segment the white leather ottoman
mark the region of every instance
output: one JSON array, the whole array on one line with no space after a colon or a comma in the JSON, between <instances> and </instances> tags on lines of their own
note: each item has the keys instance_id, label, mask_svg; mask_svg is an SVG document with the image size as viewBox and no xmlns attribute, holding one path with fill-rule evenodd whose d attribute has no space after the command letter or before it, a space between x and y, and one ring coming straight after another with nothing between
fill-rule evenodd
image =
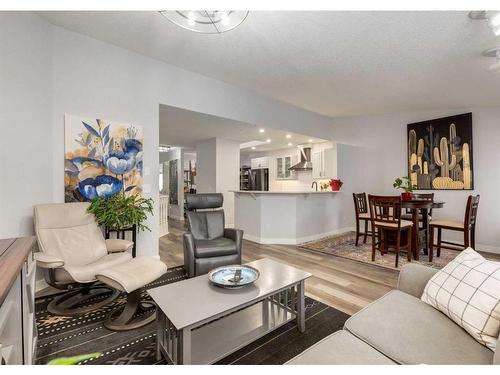
<instances>
[{"instance_id":1,"label":"white leather ottoman","mask_svg":"<svg viewBox=\"0 0 500 375\"><path fill-rule=\"evenodd\" d=\"M141 296L142 288L147 284L161 277L167 270L166 265L159 260L152 257L137 257L108 269L99 272L96 276L98 280L117 290L128 293L125 307L119 307L111 312L104 322L104 326L111 330L120 331L129 330L141 327L152 322L155 318L155 306L154 302L141 300ZM152 314L146 314L152 310Z\"/></svg>"}]
</instances>

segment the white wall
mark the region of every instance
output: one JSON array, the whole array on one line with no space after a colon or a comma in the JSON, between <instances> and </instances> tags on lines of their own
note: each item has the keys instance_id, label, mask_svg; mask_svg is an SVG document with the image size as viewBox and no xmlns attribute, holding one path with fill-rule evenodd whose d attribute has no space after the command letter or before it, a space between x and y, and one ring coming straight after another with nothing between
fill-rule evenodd
<instances>
[{"instance_id":1,"label":"white wall","mask_svg":"<svg viewBox=\"0 0 500 375\"><path fill-rule=\"evenodd\" d=\"M2 148L2 211L0 223L2 237L32 234L31 211L35 203L62 202L64 198L64 170L63 166L64 144L64 113L95 117L143 126L145 143L144 162L145 169L144 184L150 187L155 203L158 198L158 162L159 104L165 104L264 126L297 132L308 123L307 133L317 137L328 137L330 133L330 119L219 81L187 71L137 54L132 52L49 24L33 13L10 12L0 13L1 67L2 130L6 129L0 138L7 146ZM153 232L140 233L138 240L138 255L153 255L158 253L158 208L156 203L155 214L148 221ZM5 160L14 160L5 165Z\"/></svg>"},{"instance_id":2,"label":"white wall","mask_svg":"<svg viewBox=\"0 0 500 375\"><path fill-rule=\"evenodd\" d=\"M222 193L224 197L224 202L223 206L225 213L225 222L227 227L233 227L235 222L234 219L234 193L230 190L239 190L239 178L240 174L239 170L240 164L240 151L239 142L231 141L217 138L217 149L216 162L217 168L216 172L217 176L217 180L216 191Z\"/></svg>"},{"instance_id":3,"label":"white wall","mask_svg":"<svg viewBox=\"0 0 500 375\"><path fill-rule=\"evenodd\" d=\"M32 213L34 204L52 201L52 130L49 125L51 117L51 86L52 82L51 55L51 27L35 15L30 13L0 13L0 238L21 236L33 233Z\"/></svg>"},{"instance_id":4,"label":"white wall","mask_svg":"<svg viewBox=\"0 0 500 375\"><path fill-rule=\"evenodd\" d=\"M479 250L500 252L500 216L497 211L500 206L500 196L497 191L500 181L500 165L499 161L500 139L500 108L481 108L471 109L405 113L335 119L332 136L336 141L350 144L339 151L340 159L339 176L344 180L343 211L345 212L344 225L353 222L353 211L352 192L361 192L387 194L399 194L392 187L392 183L395 178L407 174L406 154L407 144L406 125L410 123L469 112L473 112L473 142L475 191L434 191L436 200L446 201L444 208L437 210L433 213L434 217L462 220L465 212L466 197L470 194L480 194L481 198L478 215L477 228L477 246ZM448 238L456 239L456 237L448 235Z\"/></svg>"},{"instance_id":5,"label":"white wall","mask_svg":"<svg viewBox=\"0 0 500 375\"><path fill-rule=\"evenodd\" d=\"M228 192L231 190L239 190L239 180L240 152L239 143L232 141L217 138L213 138L206 141L201 142L196 146L197 162L197 193L209 193L216 192L224 194L224 202L223 206L225 213L226 226L230 227L234 225L234 193Z\"/></svg>"},{"instance_id":6,"label":"white wall","mask_svg":"<svg viewBox=\"0 0 500 375\"><path fill-rule=\"evenodd\" d=\"M216 166L217 160L216 145L217 139L214 138L201 142L196 145L197 163L197 174L196 178L197 188L197 193L212 193L216 192Z\"/></svg>"}]
</instances>

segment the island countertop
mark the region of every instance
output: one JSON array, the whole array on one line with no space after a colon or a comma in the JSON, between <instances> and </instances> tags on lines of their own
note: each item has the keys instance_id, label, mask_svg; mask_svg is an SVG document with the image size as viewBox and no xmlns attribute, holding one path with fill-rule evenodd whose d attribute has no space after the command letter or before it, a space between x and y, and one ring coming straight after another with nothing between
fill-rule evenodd
<instances>
[{"instance_id":1,"label":"island countertop","mask_svg":"<svg viewBox=\"0 0 500 375\"><path fill-rule=\"evenodd\" d=\"M310 190L312 191L262 191L242 190L231 190L229 191L234 193L241 194L285 194L289 195L306 194L331 194L338 193L341 191L316 191Z\"/></svg>"},{"instance_id":2,"label":"island countertop","mask_svg":"<svg viewBox=\"0 0 500 375\"><path fill-rule=\"evenodd\" d=\"M341 226L344 216L340 208L342 203L342 195L335 191L244 191L234 190L235 227L244 230L244 239L263 244L290 244L295 245L314 240L345 231Z\"/></svg>"}]
</instances>

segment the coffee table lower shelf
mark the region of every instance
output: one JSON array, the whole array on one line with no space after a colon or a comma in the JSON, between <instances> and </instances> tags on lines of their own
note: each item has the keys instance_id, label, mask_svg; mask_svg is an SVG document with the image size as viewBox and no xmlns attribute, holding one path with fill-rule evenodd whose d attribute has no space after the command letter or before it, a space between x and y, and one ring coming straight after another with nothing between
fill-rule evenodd
<instances>
[{"instance_id":1,"label":"coffee table lower shelf","mask_svg":"<svg viewBox=\"0 0 500 375\"><path fill-rule=\"evenodd\" d=\"M251 305L225 315L220 316L209 322L201 323L200 325L179 330L171 323L166 315L159 308L157 312L157 359L165 358L172 364L211 364L221 359L274 330L287 323L296 319L298 323L298 328L303 333L305 329L305 317L303 283L288 288Z\"/></svg>"}]
</instances>

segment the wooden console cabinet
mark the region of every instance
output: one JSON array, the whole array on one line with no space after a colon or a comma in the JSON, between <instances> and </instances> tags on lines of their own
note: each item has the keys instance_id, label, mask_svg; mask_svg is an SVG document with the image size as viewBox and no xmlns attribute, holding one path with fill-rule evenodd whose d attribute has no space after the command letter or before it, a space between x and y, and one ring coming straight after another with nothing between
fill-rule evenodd
<instances>
[{"instance_id":1,"label":"wooden console cabinet","mask_svg":"<svg viewBox=\"0 0 500 375\"><path fill-rule=\"evenodd\" d=\"M36 248L36 240L33 236L20 238L0 240L0 364L9 365L32 364L36 347L35 303L34 299L36 264L33 258L33 253Z\"/></svg>"}]
</instances>

